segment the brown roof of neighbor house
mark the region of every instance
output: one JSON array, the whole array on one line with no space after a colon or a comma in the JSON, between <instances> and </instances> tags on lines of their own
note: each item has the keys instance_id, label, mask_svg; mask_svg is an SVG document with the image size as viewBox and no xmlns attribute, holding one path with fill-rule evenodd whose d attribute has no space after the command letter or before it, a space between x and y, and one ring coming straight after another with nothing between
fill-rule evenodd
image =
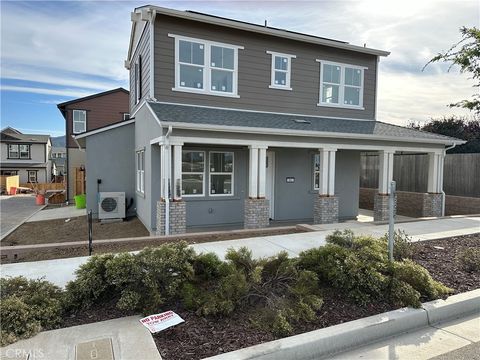
<instances>
[{"instance_id":1,"label":"brown roof of neighbor house","mask_svg":"<svg viewBox=\"0 0 480 360\"><path fill-rule=\"evenodd\" d=\"M74 99L66 102L60 103L56 106L61 110L66 106L72 104L92 99L94 98L103 96L120 91L129 94L129 91L123 88L119 87L114 89L94 94L80 98Z\"/></svg>"},{"instance_id":2,"label":"brown roof of neighbor house","mask_svg":"<svg viewBox=\"0 0 480 360\"><path fill-rule=\"evenodd\" d=\"M49 135L29 134L24 134L17 130L11 127L7 127L1 131L0 135L0 139L3 141L13 142L26 143L48 143L50 137Z\"/></svg>"}]
</instances>

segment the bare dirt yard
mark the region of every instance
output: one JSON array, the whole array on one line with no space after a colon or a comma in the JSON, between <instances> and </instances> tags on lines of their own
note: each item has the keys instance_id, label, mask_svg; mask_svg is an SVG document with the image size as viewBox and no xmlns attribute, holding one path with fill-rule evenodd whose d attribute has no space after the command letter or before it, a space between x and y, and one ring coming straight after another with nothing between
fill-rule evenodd
<instances>
[{"instance_id":1,"label":"bare dirt yard","mask_svg":"<svg viewBox=\"0 0 480 360\"><path fill-rule=\"evenodd\" d=\"M88 225L86 216L79 217L72 217L68 222L64 219L58 219L24 223L2 241L0 246L11 246L69 242L76 241L88 241ZM94 222L93 227L93 240L148 236L149 233L142 223L135 217L123 222L107 223Z\"/></svg>"}]
</instances>

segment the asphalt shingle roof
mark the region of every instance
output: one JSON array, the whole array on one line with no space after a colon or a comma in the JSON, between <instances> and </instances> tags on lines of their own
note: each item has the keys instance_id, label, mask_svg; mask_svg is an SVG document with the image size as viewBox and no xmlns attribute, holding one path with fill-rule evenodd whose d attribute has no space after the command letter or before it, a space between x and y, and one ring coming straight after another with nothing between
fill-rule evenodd
<instances>
[{"instance_id":1,"label":"asphalt shingle roof","mask_svg":"<svg viewBox=\"0 0 480 360\"><path fill-rule=\"evenodd\" d=\"M389 137L396 138L400 141L404 138L409 138L431 140L444 140L449 143L458 139L437 134L407 128L378 121L337 119L307 116L299 116L287 114L275 114L269 113L190 106L178 104L170 104L155 102L148 102L160 121L166 123L171 122L226 126L236 126L258 128L283 129L288 130L341 133L365 135L376 135L380 137Z\"/></svg>"},{"instance_id":2,"label":"asphalt shingle roof","mask_svg":"<svg viewBox=\"0 0 480 360\"><path fill-rule=\"evenodd\" d=\"M11 142L33 143L47 143L50 136L48 135L26 134L17 134L5 133L1 133L1 140Z\"/></svg>"}]
</instances>

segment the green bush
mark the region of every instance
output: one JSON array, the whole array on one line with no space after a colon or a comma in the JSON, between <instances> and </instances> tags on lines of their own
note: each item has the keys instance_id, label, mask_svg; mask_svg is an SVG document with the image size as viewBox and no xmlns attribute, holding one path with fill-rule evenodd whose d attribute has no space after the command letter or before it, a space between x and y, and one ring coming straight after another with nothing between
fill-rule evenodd
<instances>
[{"instance_id":1,"label":"green bush","mask_svg":"<svg viewBox=\"0 0 480 360\"><path fill-rule=\"evenodd\" d=\"M393 255L395 261L401 261L405 259L412 259L414 252L414 248L412 244L412 239L402 230L396 230L394 234L394 251ZM388 233L381 239L384 243L384 246L388 248Z\"/></svg>"},{"instance_id":2,"label":"green bush","mask_svg":"<svg viewBox=\"0 0 480 360\"><path fill-rule=\"evenodd\" d=\"M480 248L469 248L464 250L458 255L457 255L456 259L462 269L468 272L480 272Z\"/></svg>"},{"instance_id":3,"label":"green bush","mask_svg":"<svg viewBox=\"0 0 480 360\"><path fill-rule=\"evenodd\" d=\"M62 305L63 301L63 293L59 287L41 279L31 280L21 277L5 278L0 279L0 311L1 325L0 344L3 346L21 339L31 337L43 329L49 329L54 327L61 322L63 311Z\"/></svg>"},{"instance_id":4,"label":"green bush","mask_svg":"<svg viewBox=\"0 0 480 360\"><path fill-rule=\"evenodd\" d=\"M128 311L139 311L145 313L156 312L167 301L173 300L178 296L183 285L192 276L195 257L194 251L184 242L172 244L168 244L154 249L146 248L137 254L123 253L116 255L102 255L93 257L76 272L77 276L75 280L67 284L67 304L70 309L77 310L90 307L95 304L100 304L107 299L115 300L118 308Z\"/></svg>"},{"instance_id":5,"label":"green bush","mask_svg":"<svg viewBox=\"0 0 480 360\"><path fill-rule=\"evenodd\" d=\"M388 260L386 243L384 238L378 240L367 236L354 236L351 231L337 231L327 237L327 245L316 249L312 249L301 253L298 262L299 268L315 272L323 286L333 287L361 305L378 300L385 300L399 306L408 306L419 307L421 299L434 299L449 293L451 290L432 279L428 271L421 266L407 259L391 264ZM403 233L397 233L397 238L401 238L397 253L398 257L403 258L409 254L408 237Z\"/></svg>"}]
</instances>

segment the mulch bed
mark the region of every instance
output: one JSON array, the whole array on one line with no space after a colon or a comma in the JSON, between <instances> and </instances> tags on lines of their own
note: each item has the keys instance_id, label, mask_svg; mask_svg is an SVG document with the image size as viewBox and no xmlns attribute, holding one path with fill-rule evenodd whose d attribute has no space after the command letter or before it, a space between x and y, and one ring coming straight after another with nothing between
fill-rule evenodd
<instances>
[{"instance_id":1,"label":"mulch bed","mask_svg":"<svg viewBox=\"0 0 480 360\"><path fill-rule=\"evenodd\" d=\"M186 322L152 336L163 359L168 360L191 360L203 358L274 340L274 336L270 333L255 327L251 324L250 317L254 315L254 311L244 312L240 311L236 312L230 317L201 317L192 312L174 305L159 309L159 312L170 310L177 312ZM480 248L480 233L471 235L414 243L415 251L414 260L428 269L433 278L454 289L455 294L480 288L480 273L469 273L462 270L459 266L455 258L463 250L470 247ZM379 300L365 306L360 306L350 301L336 291L324 289L323 294L324 304L318 312L318 319L311 323L296 324L293 334L298 334L393 310L395 306ZM132 315L134 314L116 309L114 300L73 316L66 318L62 327L78 325ZM435 246L445 248L439 250Z\"/></svg>"},{"instance_id":2,"label":"mulch bed","mask_svg":"<svg viewBox=\"0 0 480 360\"><path fill-rule=\"evenodd\" d=\"M457 255L467 248L480 248L480 233L470 235L454 237L443 239L419 242L414 244L415 252L413 259L428 270L434 279L453 289L457 293L467 292L476 289L480 287L480 272L467 272L462 269L456 259Z\"/></svg>"}]
</instances>

